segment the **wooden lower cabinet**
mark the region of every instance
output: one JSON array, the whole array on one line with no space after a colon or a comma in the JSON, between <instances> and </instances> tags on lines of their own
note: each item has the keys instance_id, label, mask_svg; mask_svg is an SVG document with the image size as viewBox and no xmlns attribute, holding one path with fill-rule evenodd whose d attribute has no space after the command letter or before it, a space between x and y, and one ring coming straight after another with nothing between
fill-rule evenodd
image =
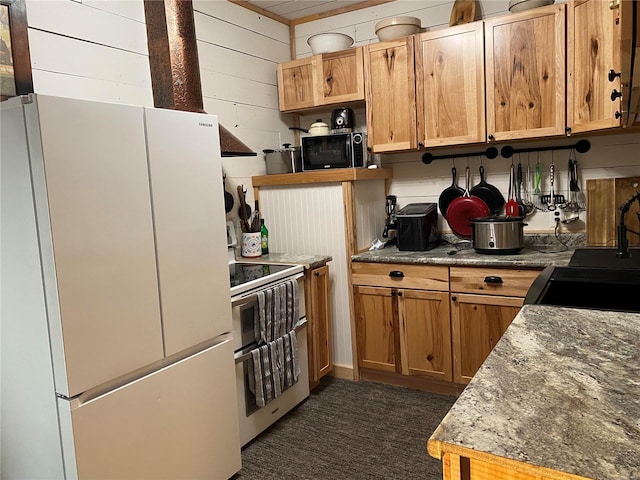
<instances>
[{"instance_id":1,"label":"wooden lower cabinet","mask_svg":"<svg viewBox=\"0 0 640 480\"><path fill-rule=\"evenodd\" d=\"M329 266L324 266L309 270L306 274L306 312L311 331L308 336L309 356L309 375L310 387L313 388L319 384L320 379L329 373L332 369L331 330L331 322L329 304Z\"/></svg>"},{"instance_id":2,"label":"wooden lower cabinet","mask_svg":"<svg viewBox=\"0 0 640 480\"><path fill-rule=\"evenodd\" d=\"M412 379L412 384L422 379L442 381L431 383L430 387L443 382L457 388L468 383L495 346L522 307L526 293L539 273L539 269L527 269L415 265L353 262L352 267L352 279L354 298L354 317L358 368L378 372L375 377L387 380Z\"/></svg>"},{"instance_id":3,"label":"wooden lower cabinet","mask_svg":"<svg viewBox=\"0 0 640 480\"><path fill-rule=\"evenodd\" d=\"M495 346L522 307L526 293L538 274L539 270L475 267L452 267L450 271L452 340L454 382L464 384L468 383Z\"/></svg>"},{"instance_id":4,"label":"wooden lower cabinet","mask_svg":"<svg viewBox=\"0 0 640 480\"><path fill-rule=\"evenodd\" d=\"M407 375L423 376L448 381L452 381L449 300L447 292L356 286L354 290L358 357L359 368L367 368Z\"/></svg>"},{"instance_id":5,"label":"wooden lower cabinet","mask_svg":"<svg viewBox=\"0 0 640 480\"><path fill-rule=\"evenodd\" d=\"M453 293L451 297L451 309L454 383L468 383L490 353L522 307L524 298L518 297L508 297L487 295L459 294Z\"/></svg>"}]
</instances>

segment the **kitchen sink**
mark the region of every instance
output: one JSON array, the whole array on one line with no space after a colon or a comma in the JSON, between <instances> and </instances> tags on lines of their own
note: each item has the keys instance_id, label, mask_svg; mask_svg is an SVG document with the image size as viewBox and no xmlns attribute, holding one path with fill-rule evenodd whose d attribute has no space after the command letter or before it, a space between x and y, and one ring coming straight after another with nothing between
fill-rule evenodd
<instances>
[{"instance_id":1,"label":"kitchen sink","mask_svg":"<svg viewBox=\"0 0 640 480\"><path fill-rule=\"evenodd\" d=\"M571 267L589 267L609 269L640 269L640 249L636 248L629 249L629 253L628 257L622 258L617 258L617 249L611 248L584 248L576 250L571 259L569 265Z\"/></svg>"},{"instance_id":2,"label":"kitchen sink","mask_svg":"<svg viewBox=\"0 0 640 480\"><path fill-rule=\"evenodd\" d=\"M525 299L525 304L539 304L630 312L640 312L640 249L631 249L629 258L617 258L615 249L588 249L577 249L567 267L547 267L532 284Z\"/></svg>"}]
</instances>

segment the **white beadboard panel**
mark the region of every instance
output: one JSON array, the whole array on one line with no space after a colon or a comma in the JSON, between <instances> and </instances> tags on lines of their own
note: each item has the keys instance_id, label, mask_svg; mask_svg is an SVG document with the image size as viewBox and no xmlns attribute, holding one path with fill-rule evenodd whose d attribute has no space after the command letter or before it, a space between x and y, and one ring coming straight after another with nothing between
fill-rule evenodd
<instances>
[{"instance_id":1,"label":"white beadboard panel","mask_svg":"<svg viewBox=\"0 0 640 480\"><path fill-rule=\"evenodd\" d=\"M358 251L367 250L371 245L374 239L383 240L382 234L386 217L385 207L384 180L370 180L372 181L354 182L356 231Z\"/></svg>"},{"instance_id":2,"label":"white beadboard panel","mask_svg":"<svg viewBox=\"0 0 640 480\"><path fill-rule=\"evenodd\" d=\"M144 24L146 20L144 10L144 3L138 0L81 0L77 3L81 3L85 6L108 12L143 23Z\"/></svg>"},{"instance_id":3,"label":"white beadboard panel","mask_svg":"<svg viewBox=\"0 0 640 480\"><path fill-rule=\"evenodd\" d=\"M222 100L233 101L237 103L270 108L274 110L278 110L278 95L277 86L258 82L250 79L236 77L221 73L204 70L201 73L201 83L203 96Z\"/></svg>"},{"instance_id":4,"label":"white beadboard panel","mask_svg":"<svg viewBox=\"0 0 640 480\"><path fill-rule=\"evenodd\" d=\"M85 77L120 83L149 87L151 83L148 56L117 49L29 28L29 45L33 69L55 72L73 76Z\"/></svg>"},{"instance_id":5,"label":"white beadboard panel","mask_svg":"<svg viewBox=\"0 0 640 480\"><path fill-rule=\"evenodd\" d=\"M146 87L91 78L81 77L32 69L34 92L47 95L81 99L114 103L153 107L153 98L151 86Z\"/></svg>"},{"instance_id":6,"label":"white beadboard panel","mask_svg":"<svg viewBox=\"0 0 640 480\"><path fill-rule=\"evenodd\" d=\"M352 356L349 300L347 279L348 269L345 246L344 209L341 184L317 184L312 187L301 186L260 188L260 205L269 233L269 247L271 251L305 254L322 254L332 256L333 260L329 265L330 273L330 293L332 324L333 363L340 366L351 367L353 363Z\"/></svg>"},{"instance_id":7,"label":"white beadboard panel","mask_svg":"<svg viewBox=\"0 0 640 480\"><path fill-rule=\"evenodd\" d=\"M193 5L194 11L236 25L253 32L256 32L285 44L289 44L289 27L279 22L257 13L227 1L198 0L194 0Z\"/></svg>"},{"instance_id":8,"label":"white beadboard panel","mask_svg":"<svg viewBox=\"0 0 640 480\"><path fill-rule=\"evenodd\" d=\"M265 35L250 30L201 13L195 12L194 19L198 39L204 42L242 52L260 58L269 60L277 63L285 61L290 58L290 52L288 42L286 43L273 39Z\"/></svg>"},{"instance_id":9,"label":"white beadboard panel","mask_svg":"<svg viewBox=\"0 0 640 480\"><path fill-rule=\"evenodd\" d=\"M27 0L27 15L29 26L36 29L66 36L141 54L147 55L147 40L145 23L79 3L68 0ZM60 50L53 56L58 57L69 50Z\"/></svg>"},{"instance_id":10,"label":"white beadboard panel","mask_svg":"<svg viewBox=\"0 0 640 480\"><path fill-rule=\"evenodd\" d=\"M205 71L219 73L223 73L231 77L250 79L254 81L277 86L277 78L276 71L277 63L248 55L244 53L210 44L202 41L198 41L198 54L200 67L201 71Z\"/></svg>"}]
</instances>

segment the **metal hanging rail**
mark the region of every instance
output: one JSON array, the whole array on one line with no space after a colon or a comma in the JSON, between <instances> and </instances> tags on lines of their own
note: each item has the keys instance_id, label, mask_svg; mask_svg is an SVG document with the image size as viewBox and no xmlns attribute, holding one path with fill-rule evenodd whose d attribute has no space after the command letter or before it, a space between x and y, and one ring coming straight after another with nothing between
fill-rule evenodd
<instances>
[{"instance_id":1,"label":"metal hanging rail","mask_svg":"<svg viewBox=\"0 0 640 480\"><path fill-rule=\"evenodd\" d=\"M575 149L579 153L585 153L589 151L591 146L589 140L581 139L576 144L570 145L547 147L539 147L516 149L508 145L502 147L500 152L502 157L509 158L513 156L513 154L518 153L537 152L559 150Z\"/></svg>"},{"instance_id":2,"label":"metal hanging rail","mask_svg":"<svg viewBox=\"0 0 640 480\"><path fill-rule=\"evenodd\" d=\"M454 154L435 156L428 152L424 153L422 156L422 162L425 164L430 164L433 160L442 159L449 159L470 157L477 156L485 156L490 159L493 159L497 157L499 153L497 148L492 146L493 147L489 147L484 151L470 153Z\"/></svg>"}]
</instances>

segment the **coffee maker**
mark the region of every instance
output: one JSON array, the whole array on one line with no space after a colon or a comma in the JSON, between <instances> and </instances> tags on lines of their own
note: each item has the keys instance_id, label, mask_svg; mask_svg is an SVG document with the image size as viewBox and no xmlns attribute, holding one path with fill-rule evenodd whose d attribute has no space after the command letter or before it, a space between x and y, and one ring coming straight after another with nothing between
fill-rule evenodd
<instances>
[{"instance_id":1,"label":"coffee maker","mask_svg":"<svg viewBox=\"0 0 640 480\"><path fill-rule=\"evenodd\" d=\"M397 221L396 213L397 205L397 197L394 195L387 195L386 198L386 203L385 207L386 213L386 217L384 229L382 234L383 238L388 239L386 245L396 245Z\"/></svg>"},{"instance_id":2,"label":"coffee maker","mask_svg":"<svg viewBox=\"0 0 640 480\"><path fill-rule=\"evenodd\" d=\"M341 108L333 110L331 118L331 123L332 133L348 133L352 132L355 125L355 116L353 110L345 107L341 107Z\"/></svg>"}]
</instances>

